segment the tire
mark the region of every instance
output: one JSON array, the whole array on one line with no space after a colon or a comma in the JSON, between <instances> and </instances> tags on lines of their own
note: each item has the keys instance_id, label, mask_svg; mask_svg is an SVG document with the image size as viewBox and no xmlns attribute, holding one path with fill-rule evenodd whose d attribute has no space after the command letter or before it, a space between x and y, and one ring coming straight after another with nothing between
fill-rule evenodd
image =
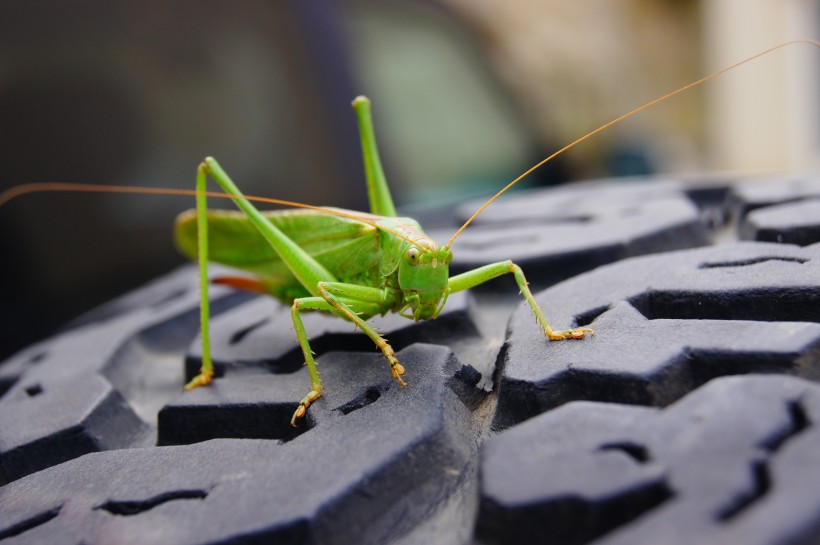
<instances>
[{"instance_id":1,"label":"tire","mask_svg":"<svg viewBox=\"0 0 820 545\"><path fill-rule=\"evenodd\" d=\"M820 179L772 180L760 185L717 179L692 183L655 179L644 183L601 181L515 195L494 205L456 242L453 273L508 258L521 265L547 317L555 328L590 325L597 334L584 340L547 343L508 277L451 297L438 320L415 323L392 314L375 321L407 369L408 388L399 388L372 342L341 320L313 313L304 319L326 388L299 428L289 426L290 416L309 387L287 307L272 299L212 288L212 327L217 378L211 386L182 393L182 384L199 370L198 303L195 268L187 266L76 320L59 335L23 350L0 366L0 540L10 543L319 543L323 544L690 543L798 544L820 541L820 421L820 219L817 209ZM470 203L450 213L454 226L481 203ZM432 238L447 240L453 228L428 230Z\"/></svg>"}]
</instances>

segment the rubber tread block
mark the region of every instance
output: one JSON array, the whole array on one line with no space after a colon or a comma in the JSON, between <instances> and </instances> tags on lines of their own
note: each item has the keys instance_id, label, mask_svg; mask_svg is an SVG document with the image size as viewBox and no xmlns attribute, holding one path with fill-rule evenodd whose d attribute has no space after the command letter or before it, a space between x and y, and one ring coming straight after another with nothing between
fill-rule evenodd
<instances>
[{"instance_id":1,"label":"rubber tread block","mask_svg":"<svg viewBox=\"0 0 820 545\"><path fill-rule=\"evenodd\" d=\"M820 538L820 472L816 471L816 450L820 436L815 424L820 416L820 386L797 377L761 376L720 377L664 409L576 401L511 428L485 441L481 453L481 505L477 529L483 543L519 543L523 541L563 544L706 543L735 544L810 543Z\"/></svg>"},{"instance_id":2,"label":"rubber tread block","mask_svg":"<svg viewBox=\"0 0 820 545\"><path fill-rule=\"evenodd\" d=\"M577 399L665 406L718 375L756 372L783 372L814 379L820 376L820 268L820 244L804 248L766 243L739 243L729 245L635 258L597 269L537 294L536 299L555 328L588 325L598 329L598 334L581 342L546 342L527 306L520 305L510 322L508 338L503 351L503 363L494 428L502 429L565 403Z\"/></svg>"},{"instance_id":3,"label":"rubber tread block","mask_svg":"<svg viewBox=\"0 0 820 545\"><path fill-rule=\"evenodd\" d=\"M820 199L812 199L791 203L770 206L752 211L743 219L740 228L740 238L747 240L754 240L792 244L804 246L820 242Z\"/></svg>"},{"instance_id":4,"label":"rubber tread block","mask_svg":"<svg viewBox=\"0 0 820 545\"><path fill-rule=\"evenodd\" d=\"M736 217L741 218L752 211L764 207L820 197L820 176L816 175L796 176L789 178L765 178L753 180L743 180L733 185L727 199L727 205Z\"/></svg>"},{"instance_id":5,"label":"rubber tread block","mask_svg":"<svg viewBox=\"0 0 820 545\"><path fill-rule=\"evenodd\" d=\"M655 183L625 182L621 184L582 183L551 191L521 192L491 206L454 244L453 272L462 272L485 264L511 259L523 268L528 280L539 285L548 285L604 264L631 256L705 245L709 242L708 229L701 219L699 209L686 194L682 183L660 181ZM472 203L458 208L459 219L478 208L481 203ZM432 236L446 240L452 235L436 230Z\"/></svg>"},{"instance_id":6,"label":"rubber tread block","mask_svg":"<svg viewBox=\"0 0 820 545\"><path fill-rule=\"evenodd\" d=\"M447 348L415 344L398 354L403 360L415 362L414 388L389 388L374 401L354 410L337 410L367 389L367 383L352 382L316 404L323 414L309 430L288 442L245 439L217 439L191 445L109 451L87 455L18 480L0 488L0 534L59 509L55 516L18 534L15 543L67 542L104 543L385 543L413 529L463 480L466 462L475 456L476 443L471 433L469 412L446 384L458 365ZM344 354L346 361L336 368L357 378L375 378L376 365L365 365L353 354Z\"/></svg>"}]
</instances>

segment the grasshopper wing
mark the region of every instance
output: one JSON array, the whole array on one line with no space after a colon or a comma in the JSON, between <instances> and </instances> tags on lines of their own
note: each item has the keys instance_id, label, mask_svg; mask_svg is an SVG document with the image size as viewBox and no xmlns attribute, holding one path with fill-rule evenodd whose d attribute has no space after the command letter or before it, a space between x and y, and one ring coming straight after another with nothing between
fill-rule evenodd
<instances>
[{"instance_id":1,"label":"grasshopper wing","mask_svg":"<svg viewBox=\"0 0 820 545\"><path fill-rule=\"evenodd\" d=\"M378 285L380 237L375 227L351 219L305 210L263 212L266 219L278 228L336 276L339 281L359 284ZM301 286L284 261L268 243L245 215L239 211L211 210L208 214L209 240L209 260L254 274L263 283L267 292L280 299L287 301L310 294ZM177 218L174 229L175 241L181 253L194 261L197 256L196 212L190 209Z\"/></svg>"}]
</instances>

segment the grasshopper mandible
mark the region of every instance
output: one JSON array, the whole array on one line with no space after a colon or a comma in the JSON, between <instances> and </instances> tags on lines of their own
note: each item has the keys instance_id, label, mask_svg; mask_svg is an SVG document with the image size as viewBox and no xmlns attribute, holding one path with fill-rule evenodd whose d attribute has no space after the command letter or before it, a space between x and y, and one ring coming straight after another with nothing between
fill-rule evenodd
<instances>
[{"instance_id":1,"label":"grasshopper mandible","mask_svg":"<svg viewBox=\"0 0 820 545\"><path fill-rule=\"evenodd\" d=\"M397 215L381 164L375 140L369 99L359 96L353 102L359 125L371 214L334 209L261 212L243 195L215 159L208 157L199 165L197 173L197 208L180 214L175 225L175 240L182 253L199 262L201 274L202 365L200 373L185 386L188 390L211 383L214 373L208 333L207 264L208 260L251 272L256 278L224 277L216 281L237 288L271 295L290 304L293 323L310 377L311 389L300 402L290 423L294 425L321 395L323 387L301 317L303 311L326 311L355 324L372 340L387 360L393 377L403 386L405 369L396 358L392 346L366 320L373 316L394 312L416 321L437 318L450 294L472 288L504 274L512 274L544 333L549 340L580 339L593 329L581 328L556 331L549 324L531 293L521 268L508 259L450 277L449 272L454 238L442 245L430 239L415 220ZM240 211L207 210L206 185L209 176L234 200Z\"/></svg>"}]
</instances>

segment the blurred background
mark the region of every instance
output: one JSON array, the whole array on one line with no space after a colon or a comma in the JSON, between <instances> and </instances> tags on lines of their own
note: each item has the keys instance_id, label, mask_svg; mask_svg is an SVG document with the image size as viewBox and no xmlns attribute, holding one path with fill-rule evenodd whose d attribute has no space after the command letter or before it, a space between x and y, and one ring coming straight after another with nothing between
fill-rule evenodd
<instances>
[{"instance_id":1,"label":"blurred background","mask_svg":"<svg viewBox=\"0 0 820 545\"><path fill-rule=\"evenodd\" d=\"M205 155L215 155L246 193L356 209L367 209L356 124L349 102L360 93L371 97L383 161L398 205L433 208L495 191L540 159L597 126L684 84L784 40L820 37L820 3L816 0L590 0L585 2L485 0L216 1L6 1L0 5L0 190L23 183L50 181L193 188L196 165ZM820 55L814 47L798 46L776 53L640 115L576 148L527 180L529 185L556 185L583 178L665 173L740 172L801 172L820 169ZM174 215L192 205L192 199L113 195L37 194L21 198L0 209L0 359L48 334L73 317L183 262L170 241Z\"/></svg>"}]
</instances>

